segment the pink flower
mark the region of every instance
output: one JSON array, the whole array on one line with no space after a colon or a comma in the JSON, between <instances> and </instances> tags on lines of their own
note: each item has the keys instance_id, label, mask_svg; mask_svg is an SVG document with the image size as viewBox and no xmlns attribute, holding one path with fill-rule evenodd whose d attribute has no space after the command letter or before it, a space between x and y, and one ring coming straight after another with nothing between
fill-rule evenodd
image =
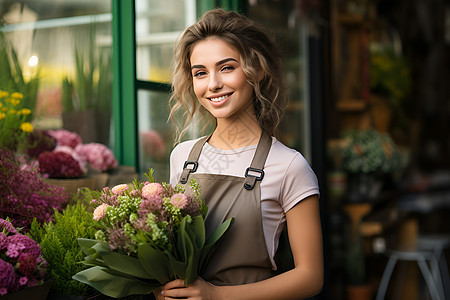
<instances>
[{"instance_id":1,"label":"pink flower","mask_svg":"<svg viewBox=\"0 0 450 300\"><path fill-rule=\"evenodd\" d=\"M97 221L98 221L104 218L106 214L107 208L110 206L105 203L103 203L103 204L99 206L94 210L93 215L93 219Z\"/></svg>"},{"instance_id":2,"label":"pink flower","mask_svg":"<svg viewBox=\"0 0 450 300\"><path fill-rule=\"evenodd\" d=\"M187 207L188 203L188 199L186 195L181 193L179 193L173 195L170 200L170 203L176 207L178 207L182 209L184 209Z\"/></svg>"},{"instance_id":3,"label":"pink flower","mask_svg":"<svg viewBox=\"0 0 450 300\"><path fill-rule=\"evenodd\" d=\"M82 144L78 145L75 149L84 159L89 165L93 169L99 171L105 171L116 168L118 164L118 162L113 153L109 148L102 144L98 143L91 143L87 144Z\"/></svg>"},{"instance_id":4,"label":"pink flower","mask_svg":"<svg viewBox=\"0 0 450 300\"><path fill-rule=\"evenodd\" d=\"M6 294L7 294L7 289L4 287L0 287L0 295L2 296Z\"/></svg>"},{"instance_id":5,"label":"pink flower","mask_svg":"<svg viewBox=\"0 0 450 300\"><path fill-rule=\"evenodd\" d=\"M150 199L154 197L155 196L162 198L165 192L165 190L163 186L159 183L148 183L150 184L146 184L142 189L142 197L148 199Z\"/></svg>"},{"instance_id":6,"label":"pink flower","mask_svg":"<svg viewBox=\"0 0 450 300\"><path fill-rule=\"evenodd\" d=\"M18 232L10 222L4 219L0 219L0 228L2 228L6 230L8 232L14 234L18 234Z\"/></svg>"},{"instance_id":7,"label":"pink flower","mask_svg":"<svg viewBox=\"0 0 450 300\"><path fill-rule=\"evenodd\" d=\"M25 245L24 244L19 242L20 243L9 243L7 247L6 255L7 255L12 258L14 258L18 257L22 250L25 249Z\"/></svg>"},{"instance_id":8,"label":"pink flower","mask_svg":"<svg viewBox=\"0 0 450 300\"><path fill-rule=\"evenodd\" d=\"M151 213L157 210L161 210L163 202L162 198L158 196L154 196L149 199L143 199L140 205L140 215L146 215L149 213Z\"/></svg>"},{"instance_id":9,"label":"pink flower","mask_svg":"<svg viewBox=\"0 0 450 300\"><path fill-rule=\"evenodd\" d=\"M47 133L51 136L57 140L57 144L60 145L68 146L74 149L77 145L82 143L81 137L77 134L77 133L62 129L58 129L60 130L49 130Z\"/></svg>"},{"instance_id":10,"label":"pink flower","mask_svg":"<svg viewBox=\"0 0 450 300\"><path fill-rule=\"evenodd\" d=\"M20 277L19 282L19 284L23 286L24 285L28 282L28 281L27 277L23 276L24 277Z\"/></svg>"},{"instance_id":11,"label":"pink flower","mask_svg":"<svg viewBox=\"0 0 450 300\"><path fill-rule=\"evenodd\" d=\"M126 184L121 184L114 186L111 190L113 194L118 195L124 195L125 191L129 189L129 186Z\"/></svg>"}]
</instances>

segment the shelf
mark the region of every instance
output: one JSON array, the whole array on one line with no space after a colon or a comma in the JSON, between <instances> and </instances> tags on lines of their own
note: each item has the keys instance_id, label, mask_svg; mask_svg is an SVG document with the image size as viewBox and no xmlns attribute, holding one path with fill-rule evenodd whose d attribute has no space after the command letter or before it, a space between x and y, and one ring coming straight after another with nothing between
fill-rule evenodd
<instances>
[{"instance_id":1,"label":"shelf","mask_svg":"<svg viewBox=\"0 0 450 300\"><path fill-rule=\"evenodd\" d=\"M361 99L355 99L353 100L341 100L337 103L337 107L338 111L343 112L361 112L367 109L368 103Z\"/></svg>"}]
</instances>

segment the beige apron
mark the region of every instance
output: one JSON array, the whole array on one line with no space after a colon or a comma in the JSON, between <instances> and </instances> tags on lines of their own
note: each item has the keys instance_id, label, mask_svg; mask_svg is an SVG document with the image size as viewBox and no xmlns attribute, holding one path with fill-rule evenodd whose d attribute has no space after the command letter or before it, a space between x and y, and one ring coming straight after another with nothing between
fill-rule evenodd
<instances>
[{"instance_id":1,"label":"beige apron","mask_svg":"<svg viewBox=\"0 0 450 300\"><path fill-rule=\"evenodd\" d=\"M259 141L253 160L244 177L212 174L196 174L200 153L209 136L199 140L193 147L186 162L179 183L186 184L191 177L197 180L202 190L202 198L209 208L206 220L206 232L207 236L218 226L227 219L234 217L234 222L224 236L220 245L207 266L204 273L200 274L202 278L217 285L233 285L249 283L259 281L273 276L272 266L265 241L262 223L260 188L260 182L263 178L264 174L263 170L266 158L271 146L271 139L264 131Z\"/></svg>"}]
</instances>

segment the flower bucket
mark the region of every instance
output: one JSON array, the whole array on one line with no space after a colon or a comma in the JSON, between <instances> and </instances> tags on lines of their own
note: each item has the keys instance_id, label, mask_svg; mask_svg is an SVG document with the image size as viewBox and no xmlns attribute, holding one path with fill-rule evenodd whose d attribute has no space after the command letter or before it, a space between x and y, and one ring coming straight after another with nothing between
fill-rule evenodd
<instances>
[{"instance_id":1,"label":"flower bucket","mask_svg":"<svg viewBox=\"0 0 450 300\"><path fill-rule=\"evenodd\" d=\"M39 300L43 300L47 299L47 296L50 290L51 284L50 280L40 285L31 287L27 287L16 292L4 295L5 296L0 296L0 300L19 300L28 299Z\"/></svg>"},{"instance_id":2,"label":"flower bucket","mask_svg":"<svg viewBox=\"0 0 450 300\"><path fill-rule=\"evenodd\" d=\"M79 188L84 188L84 187L95 190L97 186L97 181L95 177L85 177L85 178L63 179L45 178L44 181L52 185L53 185L65 188L69 193L70 194L75 194L77 193Z\"/></svg>"}]
</instances>

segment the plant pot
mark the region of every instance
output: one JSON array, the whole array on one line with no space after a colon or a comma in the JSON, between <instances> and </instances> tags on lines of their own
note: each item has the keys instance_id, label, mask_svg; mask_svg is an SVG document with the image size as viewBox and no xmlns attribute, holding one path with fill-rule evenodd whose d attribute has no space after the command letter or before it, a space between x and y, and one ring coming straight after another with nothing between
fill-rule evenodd
<instances>
[{"instance_id":1,"label":"plant pot","mask_svg":"<svg viewBox=\"0 0 450 300\"><path fill-rule=\"evenodd\" d=\"M0 296L0 300L21 300L26 299L41 300L45 300L50 290L51 284L50 280L46 282L41 285L31 287L27 287L16 292L4 295L5 296Z\"/></svg>"},{"instance_id":2,"label":"plant pot","mask_svg":"<svg viewBox=\"0 0 450 300\"><path fill-rule=\"evenodd\" d=\"M75 132L80 135L83 143L97 142L97 127L96 121L97 115L94 110L88 110L86 111L78 111L66 112L62 114L63 126L66 130L70 131Z\"/></svg>"},{"instance_id":3,"label":"plant pot","mask_svg":"<svg viewBox=\"0 0 450 300\"><path fill-rule=\"evenodd\" d=\"M81 188L85 187L91 189L96 189L97 183L97 181L95 177L87 177L83 178L65 179L44 178L43 181L52 185L53 185L65 188L68 192L72 195L77 193L79 188Z\"/></svg>"},{"instance_id":4,"label":"plant pot","mask_svg":"<svg viewBox=\"0 0 450 300\"><path fill-rule=\"evenodd\" d=\"M372 290L371 285L367 284L365 285L349 285L346 287L347 297L348 300L371 300L372 298Z\"/></svg>"}]
</instances>

